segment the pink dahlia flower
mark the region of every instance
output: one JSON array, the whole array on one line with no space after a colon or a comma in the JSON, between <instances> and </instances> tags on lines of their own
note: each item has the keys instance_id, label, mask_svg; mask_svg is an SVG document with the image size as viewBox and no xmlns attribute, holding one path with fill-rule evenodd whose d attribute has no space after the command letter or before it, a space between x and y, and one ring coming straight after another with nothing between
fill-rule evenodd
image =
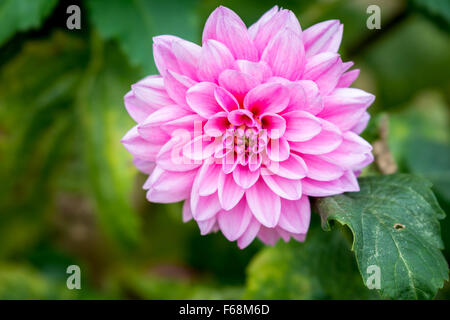
<instances>
[{"instance_id":1,"label":"pink dahlia flower","mask_svg":"<svg viewBox=\"0 0 450 320\"><path fill-rule=\"evenodd\" d=\"M374 96L361 90L349 87L359 74L359 70L347 71L354 63L343 62L338 52L344 27L336 20L325 21L302 31L299 22L291 11L272 8L248 29L239 17L229 9L220 6L208 18L203 33L202 47L174 36L158 36L154 38L154 59L160 75L149 76L135 84L125 97L125 105L130 115L138 123L123 138L122 143L133 156L136 167L150 176L144 185L148 201L164 203L184 201L183 221L196 220L202 235L220 230L229 241L236 241L240 248L247 247L256 236L266 244L274 244L280 237L287 242L291 237L299 241L304 241L310 222L310 209L309 196L320 197L359 190L356 174L372 161L371 146L358 135L366 126L369 116L366 110L373 101Z\"/></svg>"}]
</instances>

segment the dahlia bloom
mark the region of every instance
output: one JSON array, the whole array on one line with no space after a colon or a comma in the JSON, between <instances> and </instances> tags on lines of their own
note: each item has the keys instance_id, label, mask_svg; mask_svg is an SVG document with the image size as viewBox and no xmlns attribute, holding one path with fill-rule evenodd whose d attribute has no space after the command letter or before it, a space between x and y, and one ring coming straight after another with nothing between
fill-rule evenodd
<instances>
[{"instance_id":1,"label":"dahlia bloom","mask_svg":"<svg viewBox=\"0 0 450 320\"><path fill-rule=\"evenodd\" d=\"M373 101L374 96L361 90L349 87L359 74L359 70L347 71L354 63L343 62L337 52L342 38L343 26L336 20L322 22L302 31L299 22L291 11L273 7L248 29L239 17L228 8L219 7L208 18L203 32L202 47L174 36L158 36L153 39L154 59L160 75L149 76L133 85L131 91L125 95L125 105L130 115L137 123L123 138L122 143L133 156L135 167L150 176L144 185L148 201L164 203L184 201L183 221L196 220L202 235L220 230L229 241L236 241L240 248L246 247L257 237L267 244L273 244L279 239L304 241L310 223L310 209L309 196L320 197L360 190L356 177L360 170L372 161L371 146L358 135L366 127L369 117L366 110Z\"/></svg>"}]
</instances>

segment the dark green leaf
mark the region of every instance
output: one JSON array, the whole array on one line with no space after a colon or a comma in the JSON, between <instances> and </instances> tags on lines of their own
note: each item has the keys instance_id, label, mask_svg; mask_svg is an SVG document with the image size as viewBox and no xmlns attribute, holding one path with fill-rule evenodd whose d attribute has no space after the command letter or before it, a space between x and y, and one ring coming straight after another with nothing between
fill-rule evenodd
<instances>
[{"instance_id":1,"label":"dark green leaf","mask_svg":"<svg viewBox=\"0 0 450 320\"><path fill-rule=\"evenodd\" d=\"M324 227L328 226L329 220L335 220L347 226L352 230L354 237L353 246L361 273L365 283L371 274L366 271L368 267L374 265L379 267L381 272L381 287L380 291L383 296L395 299L429 299L434 297L437 291L448 278L448 265L442 254L443 245L440 234L440 227L438 219L444 218L445 214L439 206L434 195L430 190L431 184L424 179L408 175L398 175L364 178L360 179L361 192L352 193L317 199L315 204L322 218Z\"/></svg>"},{"instance_id":2,"label":"dark green leaf","mask_svg":"<svg viewBox=\"0 0 450 320\"><path fill-rule=\"evenodd\" d=\"M24 31L32 28L36 28L40 26L45 18L49 15L57 3L57 0L35 0L31 1L27 0L2 0L0 3L0 45L10 38L16 31Z\"/></svg>"},{"instance_id":3,"label":"dark green leaf","mask_svg":"<svg viewBox=\"0 0 450 320\"><path fill-rule=\"evenodd\" d=\"M87 2L89 8L90 18L102 37L106 39L114 39L118 41L121 48L127 55L133 65L142 67L145 74L153 73L156 71L153 60L152 49L152 37L161 34L171 34L192 41L197 40L200 34L195 19L194 11L197 4L197 0L162 1L136 0L131 2L127 0L93 0Z\"/></svg>"},{"instance_id":4,"label":"dark green leaf","mask_svg":"<svg viewBox=\"0 0 450 320\"><path fill-rule=\"evenodd\" d=\"M433 20L437 20L436 22L446 26L449 30L450 26L450 2L447 0L412 0L413 4Z\"/></svg>"}]
</instances>

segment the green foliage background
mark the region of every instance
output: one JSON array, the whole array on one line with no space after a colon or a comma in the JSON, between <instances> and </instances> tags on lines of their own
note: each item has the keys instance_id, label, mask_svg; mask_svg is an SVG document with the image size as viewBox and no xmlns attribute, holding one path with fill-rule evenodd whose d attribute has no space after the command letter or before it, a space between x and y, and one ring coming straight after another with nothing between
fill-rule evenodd
<instances>
[{"instance_id":1,"label":"green foliage background","mask_svg":"<svg viewBox=\"0 0 450 320\"><path fill-rule=\"evenodd\" d=\"M372 118L364 137L372 143L383 138L389 146L400 172L417 174L431 181L439 204L448 213L450 206L450 37L450 2L444 0L324 1L188 0L87 0L83 1L31 0L0 0L0 299L198 299L380 299L379 294L364 287L352 247L352 235L346 227L337 224L329 233L321 230L319 216L314 214L306 243L280 243L273 247L265 247L257 241L242 251L219 234L201 237L195 223L182 224L180 204L161 205L147 203L141 187L145 178L134 169L130 156L119 142L132 123L123 106L123 97L133 82L156 71L151 52L153 35L173 34L196 42L200 41L202 27L209 13L220 4L234 9L249 26L275 4L293 10L304 28L327 19L340 19L345 25L341 54L345 60L353 60L362 73L354 85L377 95L377 99L371 109ZM82 290L68 290L66 286L66 267L72 264L80 265L82 272ZM82 30L66 29L67 6L74 3L81 7ZM366 9L372 3L381 7L382 30L368 30ZM440 221L446 260L450 258L450 223L448 218ZM449 282L437 294L438 299L450 299ZM387 137L379 136L384 119L388 119L389 129ZM374 164L362 174L378 174ZM336 216L335 220L348 224L344 216Z\"/></svg>"}]
</instances>

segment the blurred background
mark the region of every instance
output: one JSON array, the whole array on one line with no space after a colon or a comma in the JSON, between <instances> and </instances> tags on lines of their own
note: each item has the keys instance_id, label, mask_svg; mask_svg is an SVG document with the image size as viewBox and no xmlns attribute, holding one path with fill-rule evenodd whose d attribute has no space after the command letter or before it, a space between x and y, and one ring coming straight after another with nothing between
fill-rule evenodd
<instances>
[{"instance_id":1,"label":"blurred background","mask_svg":"<svg viewBox=\"0 0 450 320\"><path fill-rule=\"evenodd\" d=\"M370 110L372 118L364 137L373 144L377 161L362 174L409 172L424 176L433 182L435 192L444 211L450 213L450 37L450 0L404 0L304 1L234 0L229 1L199 0L97 0L75 1L40 0L0 0L0 299L241 299L378 299L377 294L364 288L350 247L351 235L337 226L330 232L322 231L315 213L306 243L282 243L267 248L257 241L245 250L240 250L220 234L201 236L195 222L181 223L181 204L149 204L141 187L146 178L133 167L130 156L120 143L120 139L133 124L123 105L123 96L138 79L156 72L152 56L152 35L171 34L199 43L203 26L209 14L219 5L227 6L239 14L248 26L274 5L290 9L298 16L303 29L326 19L340 19L344 26L344 37L340 52L344 61L353 60L362 73L354 85L375 94L377 98ZM369 30L366 26L367 6L377 4L381 10L381 30ZM66 268L74 264L81 267L81 290L68 290ZM81 29L68 30L66 7L76 3L81 9ZM441 222L442 235L446 244L445 256L450 259L450 223L448 218ZM448 282L436 298L450 298Z\"/></svg>"}]
</instances>

